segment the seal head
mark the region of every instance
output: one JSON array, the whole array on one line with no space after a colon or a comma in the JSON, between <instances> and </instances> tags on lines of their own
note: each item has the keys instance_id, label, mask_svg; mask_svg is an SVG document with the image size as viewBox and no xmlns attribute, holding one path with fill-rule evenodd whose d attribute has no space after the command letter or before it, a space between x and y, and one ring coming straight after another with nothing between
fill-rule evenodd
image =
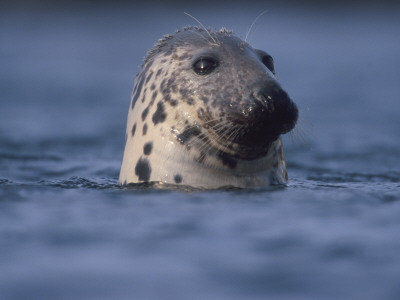
<instances>
[{"instance_id":1,"label":"seal head","mask_svg":"<svg viewBox=\"0 0 400 300\"><path fill-rule=\"evenodd\" d=\"M190 27L171 35L165 36L148 54L141 70L136 79L130 109L128 115L126 145L119 179L121 184L155 181L161 183L183 184L196 187L215 188L226 186L246 187L263 186L274 183L284 184L287 180L287 175L282 143L280 136L294 128L298 115L297 107L277 81L272 57L265 52L254 48L228 31L211 32L194 27Z\"/></svg>"}]
</instances>

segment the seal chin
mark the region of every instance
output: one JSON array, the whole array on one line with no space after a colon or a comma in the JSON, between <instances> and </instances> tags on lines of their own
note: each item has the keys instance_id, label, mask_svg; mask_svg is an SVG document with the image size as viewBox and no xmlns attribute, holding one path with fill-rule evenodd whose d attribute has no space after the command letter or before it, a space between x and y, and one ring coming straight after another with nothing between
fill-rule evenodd
<instances>
[{"instance_id":1,"label":"seal chin","mask_svg":"<svg viewBox=\"0 0 400 300\"><path fill-rule=\"evenodd\" d=\"M251 146L251 147L244 145L242 145L239 149L236 154L236 157L241 159L244 160L249 161L253 160L266 156L270 149L272 144L277 140L279 139L279 135L277 138L271 141L264 145L256 146Z\"/></svg>"}]
</instances>

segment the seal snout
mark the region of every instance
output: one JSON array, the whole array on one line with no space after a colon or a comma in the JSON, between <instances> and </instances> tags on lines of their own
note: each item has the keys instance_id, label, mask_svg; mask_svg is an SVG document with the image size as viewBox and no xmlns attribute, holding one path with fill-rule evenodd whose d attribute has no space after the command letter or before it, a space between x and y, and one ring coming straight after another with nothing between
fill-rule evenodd
<instances>
[{"instance_id":1,"label":"seal snout","mask_svg":"<svg viewBox=\"0 0 400 300\"><path fill-rule=\"evenodd\" d=\"M263 87L254 89L249 98L249 102L248 107L243 115L245 125L247 128L246 133L241 138L244 144L268 144L277 139L280 135L288 132L294 128L298 117L298 110L296 104L292 101L288 95L276 82L272 84L264 85Z\"/></svg>"},{"instance_id":2,"label":"seal snout","mask_svg":"<svg viewBox=\"0 0 400 300\"><path fill-rule=\"evenodd\" d=\"M267 132L278 135L287 133L295 127L298 117L298 109L295 103L290 98L288 94L277 84L272 84L264 87L253 94L259 108L258 108L260 116L259 117L264 125Z\"/></svg>"}]
</instances>

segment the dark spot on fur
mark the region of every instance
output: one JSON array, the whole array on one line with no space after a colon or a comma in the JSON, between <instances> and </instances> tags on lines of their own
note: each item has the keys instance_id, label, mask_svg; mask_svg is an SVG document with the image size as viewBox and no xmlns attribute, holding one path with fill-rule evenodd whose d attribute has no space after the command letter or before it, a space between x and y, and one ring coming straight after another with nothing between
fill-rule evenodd
<instances>
[{"instance_id":1,"label":"dark spot on fur","mask_svg":"<svg viewBox=\"0 0 400 300\"><path fill-rule=\"evenodd\" d=\"M151 90L154 91L156 87L157 86L153 83L150 87Z\"/></svg>"},{"instance_id":2,"label":"dark spot on fur","mask_svg":"<svg viewBox=\"0 0 400 300\"><path fill-rule=\"evenodd\" d=\"M176 174L174 177L175 184L176 182L178 184L182 182L182 175L181 174Z\"/></svg>"},{"instance_id":3,"label":"dark spot on fur","mask_svg":"<svg viewBox=\"0 0 400 300\"><path fill-rule=\"evenodd\" d=\"M223 164L228 166L228 167L232 169L236 168L237 164L237 160L236 160L226 153L224 152L219 154L219 158L221 159Z\"/></svg>"},{"instance_id":4,"label":"dark spot on fur","mask_svg":"<svg viewBox=\"0 0 400 300\"><path fill-rule=\"evenodd\" d=\"M206 128L209 128L217 125L218 121L216 120L215 116L212 115L208 107L207 106L207 110L205 112L203 108L199 108L197 112L197 114L198 118L204 122L204 125L202 125ZM221 123L221 120L220 121Z\"/></svg>"},{"instance_id":5,"label":"dark spot on fur","mask_svg":"<svg viewBox=\"0 0 400 300\"><path fill-rule=\"evenodd\" d=\"M152 95L152 96L151 100L150 105L153 105L158 93L159 92L155 91L154 92Z\"/></svg>"},{"instance_id":6,"label":"dark spot on fur","mask_svg":"<svg viewBox=\"0 0 400 300\"><path fill-rule=\"evenodd\" d=\"M197 162L202 163L203 163L204 160L207 155L208 154L204 151L201 151L200 155L199 156L196 160Z\"/></svg>"},{"instance_id":7,"label":"dark spot on fur","mask_svg":"<svg viewBox=\"0 0 400 300\"><path fill-rule=\"evenodd\" d=\"M193 105L195 102L195 101L192 97L188 97L186 100L189 105Z\"/></svg>"},{"instance_id":8,"label":"dark spot on fur","mask_svg":"<svg viewBox=\"0 0 400 300\"><path fill-rule=\"evenodd\" d=\"M201 132L201 129L197 127L189 126L180 134L176 135L176 139L182 144L187 144L190 139L194 136L198 136Z\"/></svg>"},{"instance_id":9,"label":"dark spot on fur","mask_svg":"<svg viewBox=\"0 0 400 300\"><path fill-rule=\"evenodd\" d=\"M179 57L176 58L181 61L184 60L190 60L192 57L192 55L191 55L186 52L187 53L185 53Z\"/></svg>"},{"instance_id":10,"label":"dark spot on fur","mask_svg":"<svg viewBox=\"0 0 400 300\"><path fill-rule=\"evenodd\" d=\"M190 95L187 89L183 88L182 87L179 91L179 92L183 99L187 98Z\"/></svg>"},{"instance_id":11,"label":"dark spot on fur","mask_svg":"<svg viewBox=\"0 0 400 300\"><path fill-rule=\"evenodd\" d=\"M146 135L147 131L147 124L146 122L143 126L142 133L143 136Z\"/></svg>"},{"instance_id":12,"label":"dark spot on fur","mask_svg":"<svg viewBox=\"0 0 400 300\"><path fill-rule=\"evenodd\" d=\"M174 99L171 99L170 93L169 90L165 89L163 92L164 97L164 101L168 103L172 106L176 106L178 103L178 101Z\"/></svg>"},{"instance_id":13,"label":"dark spot on fur","mask_svg":"<svg viewBox=\"0 0 400 300\"><path fill-rule=\"evenodd\" d=\"M176 84L172 84L170 87L173 92L173 93L177 93L177 91L178 89Z\"/></svg>"},{"instance_id":14,"label":"dark spot on fur","mask_svg":"<svg viewBox=\"0 0 400 300\"><path fill-rule=\"evenodd\" d=\"M170 95L169 90L165 89L163 90L164 100L167 102L169 102L171 99Z\"/></svg>"},{"instance_id":15,"label":"dark spot on fur","mask_svg":"<svg viewBox=\"0 0 400 300\"><path fill-rule=\"evenodd\" d=\"M131 135L133 137L135 133L136 129L136 124L135 122L132 128Z\"/></svg>"},{"instance_id":16,"label":"dark spot on fur","mask_svg":"<svg viewBox=\"0 0 400 300\"><path fill-rule=\"evenodd\" d=\"M150 155L152 151L153 145L153 143L151 142L149 142L145 144L143 148L143 153L146 155Z\"/></svg>"},{"instance_id":17,"label":"dark spot on fur","mask_svg":"<svg viewBox=\"0 0 400 300\"><path fill-rule=\"evenodd\" d=\"M144 76L141 76L134 90L132 101L132 110L139 96L140 95L144 80Z\"/></svg>"},{"instance_id":18,"label":"dark spot on fur","mask_svg":"<svg viewBox=\"0 0 400 300\"><path fill-rule=\"evenodd\" d=\"M201 100L206 104L208 103L209 99L209 98L205 96L201 96Z\"/></svg>"},{"instance_id":19,"label":"dark spot on fur","mask_svg":"<svg viewBox=\"0 0 400 300\"><path fill-rule=\"evenodd\" d=\"M192 92L188 89L184 88L180 88L179 91L179 93L181 97L184 101L190 105L193 105L195 102L194 98L192 96Z\"/></svg>"},{"instance_id":20,"label":"dark spot on fur","mask_svg":"<svg viewBox=\"0 0 400 300\"><path fill-rule=\"evenodd\" d=\"M135 167L135 173L138 177L139 181L149 181L151 172L151 167L149 161L145 158L140 158L137 163Z\"/></svg>"},{"instance_id":21,"label":"dark spot on fur","mask_svg":"<svg viewBox=\"0 0 400 300\"><path fill-rule=\"evenodd\" d=\"M210 139L206 136L202 136L202 138L201 138L203 142L204 143L208 145L210 145Z\"/></svg>"},{"instance_id":22,"label":"dark spot on fur","mask_svg":"<svg viewBox=\"0 0 400 300\"><path fill-rule=\"evenodd\" d=\"M161 68L157 71L156 76L156 78L160 75L163 69Z\"/></svg>"},{"instance_id":23,"label":"dark spot on fur","mask_svg":"<svg viewBox=\"0 0 400 300\"><path fill-rule=\"evenodd\" d=\"M148 69L151 68L151 67L153 63L153 61L149 61L146 65L145 67L146 69L146 73Z\"/></svg>"},{"instance_id":24,"label":"dark spot on fur","mask_svg":"<svg viewBox=\"0 0 400 300\"><path fill-rule=\"evenodd\" d=\"M162 92L164 93L166 81L165 77L161 82L160 85L160 90L164 91Z\"/></svg>"},{"instance_id":25,"label":"dark spot on fur","mask_svg":"<svg viewBox=\"0 0 400 300\"><path fill-rule=\"evenodd\" d=\"M149 107L145 108L147 109L143 109L145 110L143 111L141 117L143 122L145 120L147 116L149 111Z\"/></svg>"},{"instance_id":26,"label":"dark spot on fur","mask_svg":"<svg viewBox=\"0 0 400 300\"><path fill-rule=\"evenodd\" d=\"M147 77L145 84L147 84L150 80L153 74L153 71L151 71L149 75Z\"/></svg>"},{"instance_id":27,"label":"dark spot on fur","mask_svg":"<svg viewBox=\"0 0 400 300\"><path fill-rule=\"evenodd\" d=\"M156 125L165 121L166 117L167 116L165 112L164 105L160 100L157 104L157 109L155 113L153 115L152 120L154 124L155 125Z\"/></svg>"}]
</instances>

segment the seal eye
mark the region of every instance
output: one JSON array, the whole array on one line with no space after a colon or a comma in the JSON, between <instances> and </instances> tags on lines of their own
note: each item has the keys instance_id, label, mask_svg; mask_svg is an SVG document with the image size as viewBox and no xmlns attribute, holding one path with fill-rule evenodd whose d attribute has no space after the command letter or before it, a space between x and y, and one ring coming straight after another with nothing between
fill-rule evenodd
<instances>
[{"instance_id":1,"label":"seal eye","mask_svg":"<svg viewBox=\"0 0 400 300\"><path fill-rule=\"evenodd\" d=\"M215 59L207 57L202 57L196 61L193 65L193 71L199 75L207 75L211 73L217 66L218 68L218 61L215 60Z\"/></svg>"},{"instance_id":2,"label":"seal eye","mask_svg":"<svg viewBox=\"0 0 400 300\"><path fill-rule=\"evenodd\" d=\"M274 74L275 74L274 66L274 62L272 57L269 55L265 55L262 57L262 61L265 66Z\"/></svg>"}]
</instances>

